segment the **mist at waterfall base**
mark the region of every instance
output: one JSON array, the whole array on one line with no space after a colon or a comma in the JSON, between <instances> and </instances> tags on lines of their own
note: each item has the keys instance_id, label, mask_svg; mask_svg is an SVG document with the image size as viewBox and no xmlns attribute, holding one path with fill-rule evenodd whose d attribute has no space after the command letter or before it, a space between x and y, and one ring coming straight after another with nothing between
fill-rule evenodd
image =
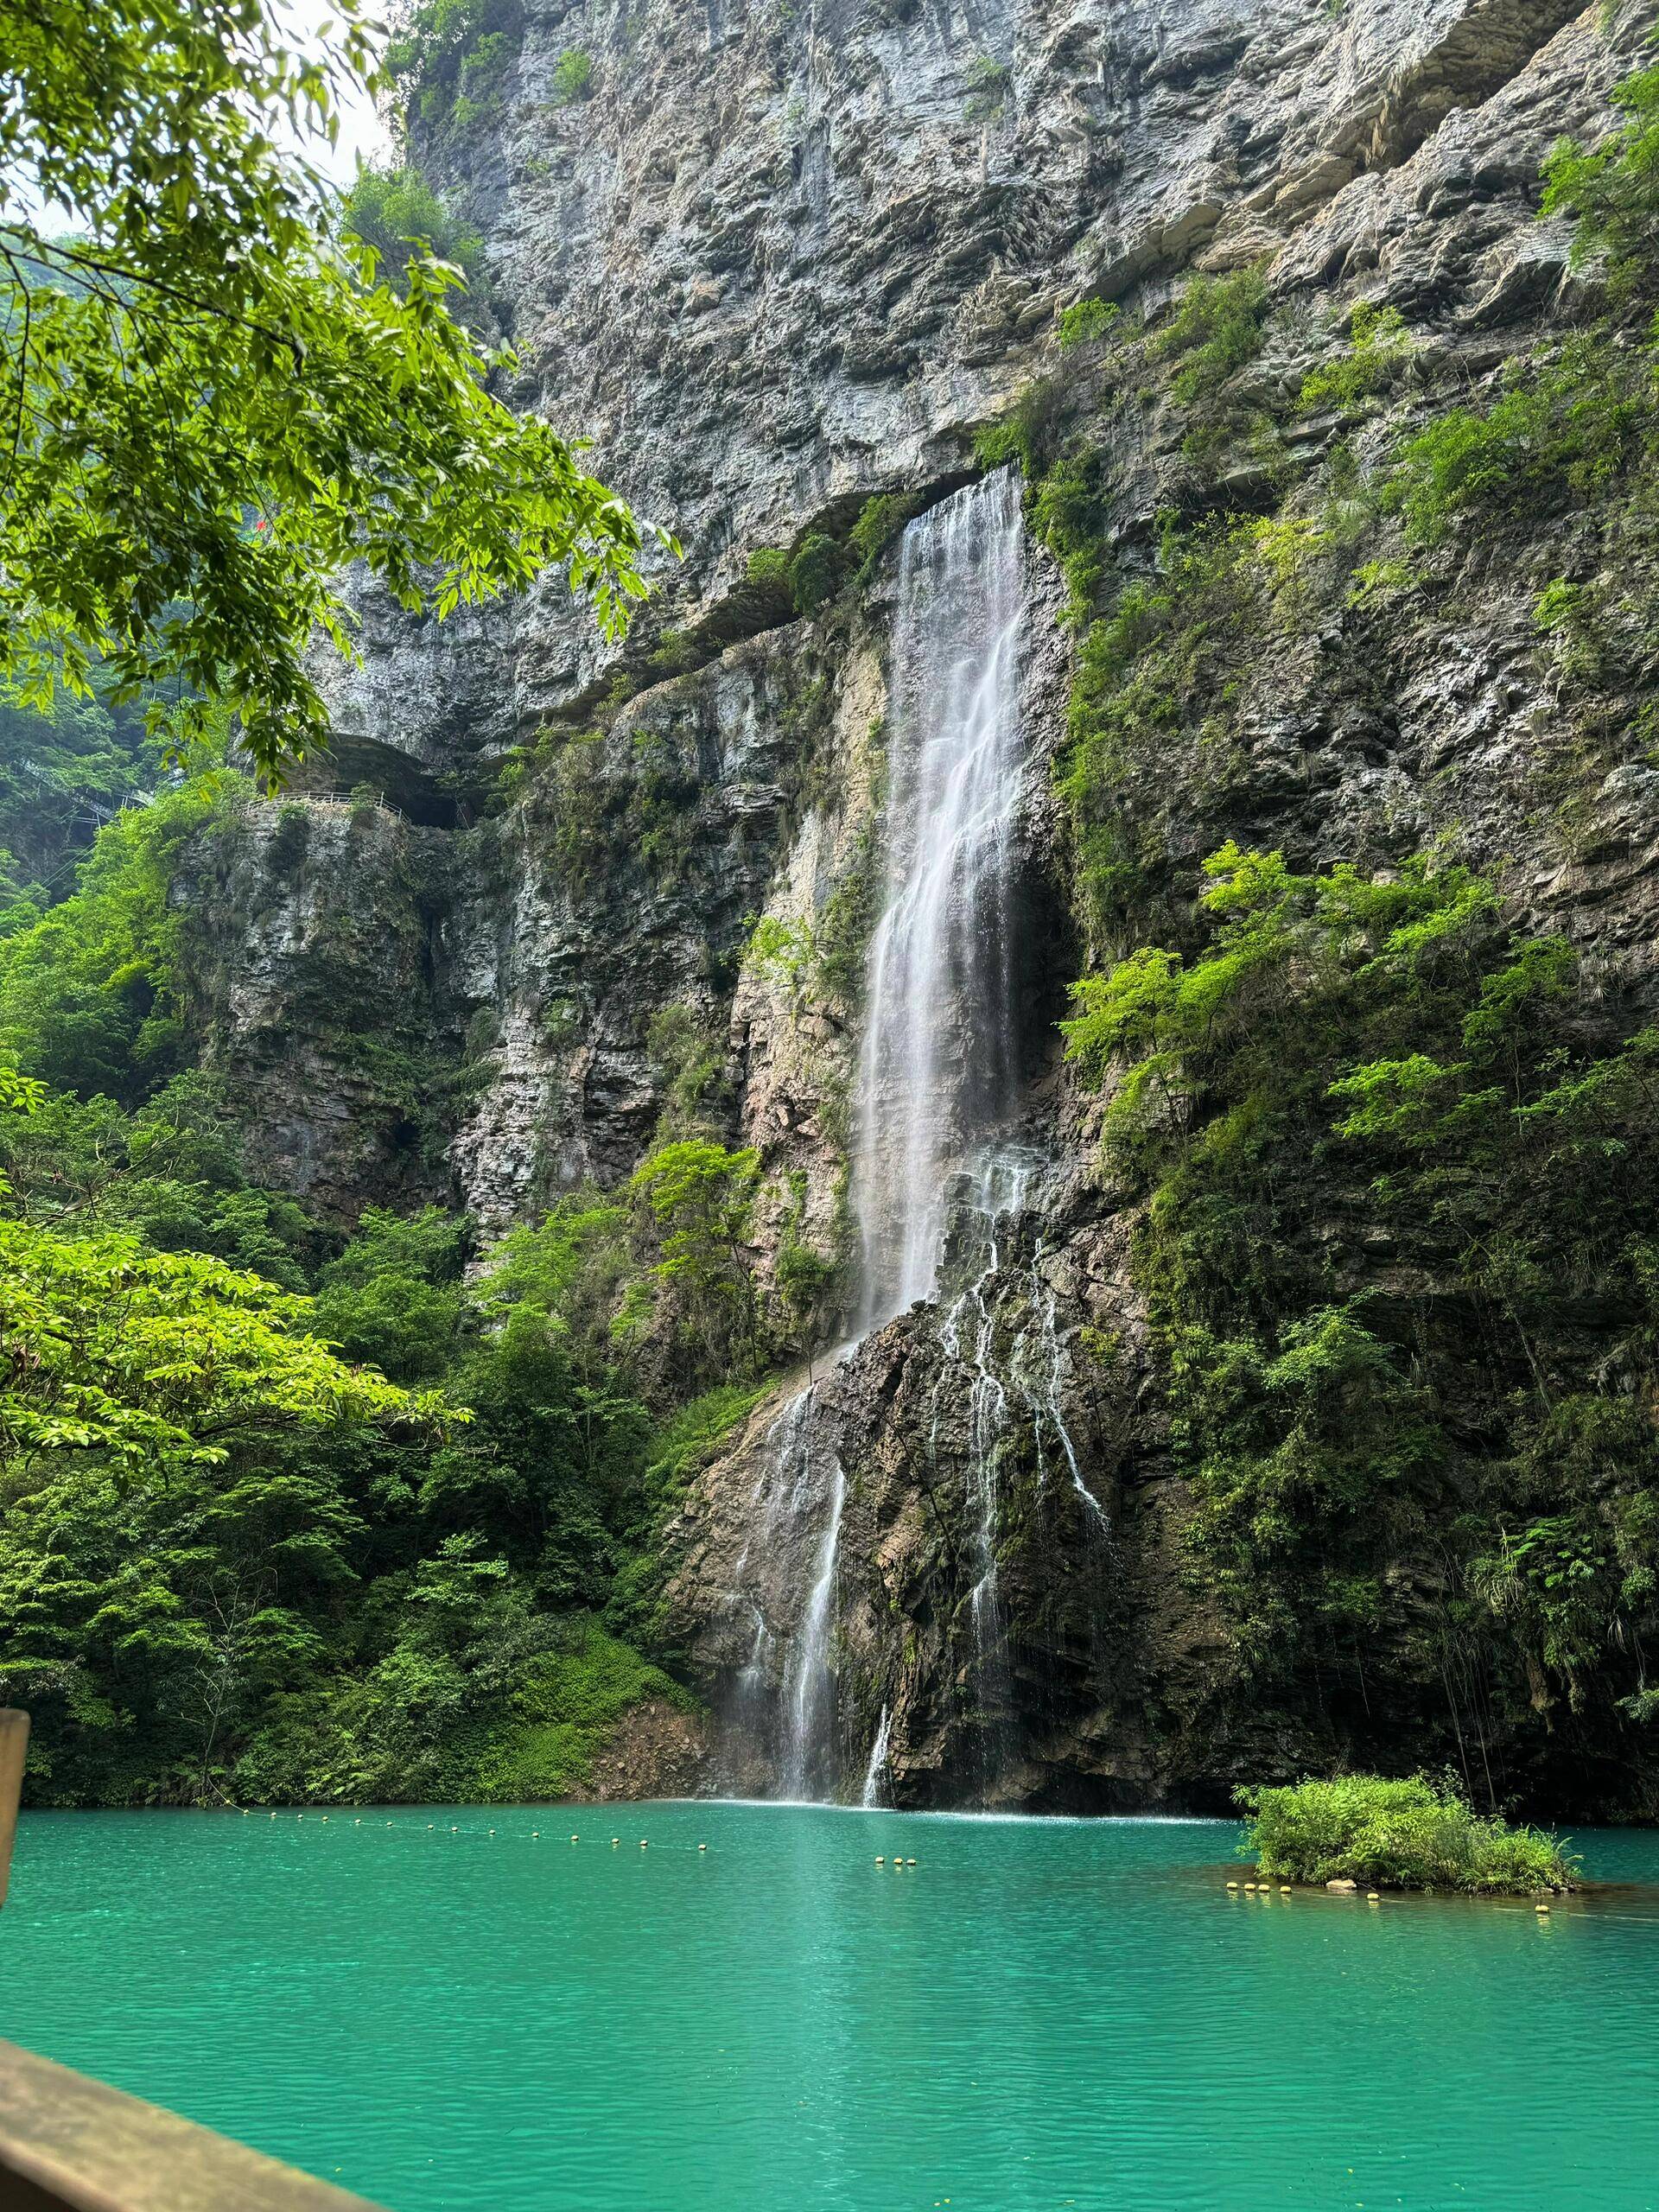
<instances>
[{"instance_id":1,"label":"mist at waterfall base","mask_svg":"<svg viewBox=\"0 0 1659 2212\"><path fill-rule=\"evenodd\" d=\"M1358 2206L1417 2212L1643 2212L1659 2199L1659 1890L1560 1901L1542 1925L1528 1904L1230 1895L1224 1885L1236 1831L1224 1823L1031 1820L760 1805L411 1808L321 1818L164 1812L25 1814L0 1939L0 2033L292 2161L401 2212L919 2212L950 2200L952 2212L1351 2212ZM1576 1839L1592 1877L1659 1882L1659 1834L1612 1830ZM900 1872L873 1860L901 1851L919 1863Z\"/></svg>"},{"instance_id":2,"label":"mist at waterfall base","mask_svg":"<svg viewBox=\"0 0 1659 2212\"><path fill-rule=\"evenodd\" d=\"M1005 1134L1020 1103L1014 991L1019 912L1016 836L1027 763L1020 702L1027 604L1021 480L1008 468L965 488L907 525L901 543L892 651L883 902L867 957L866 1001L854 1103L851 1194L859 1243L853 1344L919 1300L942 1299L940 1342L971 1403L973 1581L959 1609L980 1726L976 1795L990 1797L1012 1744L1011 1700L997 1581L998 1459L1014 1426L1021 1422L1103 1529L1104 1516L1084 1476L1061 1408L1067 1366L1052 1294L1041 1281L1039 1243L1023 1285L1027 1315L1015 1371L997 1356L997 1299L1007 1291L1007 1256L1039 1200L1052 1163ZM814 1383L779 1411L765 1440L739 1568L785 1555L797 1561L795 1618L772 1619L753 1590L734 1588L733 1609L753 1622L750 1656L721 1704L733 1738L768 1745L775 1793L790 1800L857 1796L867 1807L882 1802L891 1742L892 1701L868 1716L868 1757L856 1768L838 1726L836 1646L840 1537L849 1479Z\"/></svg>"}]
</instances>

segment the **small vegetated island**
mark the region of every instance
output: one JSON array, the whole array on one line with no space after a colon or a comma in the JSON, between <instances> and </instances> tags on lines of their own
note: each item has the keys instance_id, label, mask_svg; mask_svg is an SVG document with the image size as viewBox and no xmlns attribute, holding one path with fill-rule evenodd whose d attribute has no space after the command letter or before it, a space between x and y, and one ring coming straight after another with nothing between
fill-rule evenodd
<instances>
[{"instance_id":1,"label":"small vegetated island","mask_svg":"<svg viewBox=\"0 0 1659 2212\"><path fill-rule=\"evenodd\" d=\"M1551 1834L1478 1814L1453 1786L1421 1777L1401 1779L1353 1776L1238 1792L1247 1826L1241 1851L1254 1853L1262 1873L1309 1884L1344 1880L1395 1889L1487 1895L1526 1895L1571 1890L1578 1885L1578 1861Z\"/></svg>"}]
</instances>

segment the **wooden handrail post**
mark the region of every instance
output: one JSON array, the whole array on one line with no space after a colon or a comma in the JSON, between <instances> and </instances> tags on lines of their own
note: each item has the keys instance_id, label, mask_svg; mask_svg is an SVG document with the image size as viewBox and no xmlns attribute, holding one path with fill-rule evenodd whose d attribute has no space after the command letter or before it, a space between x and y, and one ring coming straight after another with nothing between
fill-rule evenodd
<instances>
[{"instance_id":1,"label":"wooden handrail post","mask_svg":"<svg viewBox=\"0 0 1659 2212\"><path fill-rule=\"evenodd\" d=\"M0 1707L0 1907L5 1902L20 1798L29 1725L29 1713L20 1709Z\"/></svg>"}]
</instances>

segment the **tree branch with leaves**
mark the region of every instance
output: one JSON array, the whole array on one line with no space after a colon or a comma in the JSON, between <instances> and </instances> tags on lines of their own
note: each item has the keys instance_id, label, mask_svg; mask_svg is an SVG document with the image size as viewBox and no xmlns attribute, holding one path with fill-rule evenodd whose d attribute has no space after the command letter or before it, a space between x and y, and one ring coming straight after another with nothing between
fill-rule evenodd
<instances>
[{"instance_id":1,"label":"tree branch with leaves","mask_svg":"<svg viewBox=\"0 0 1659 2212\"><path fill-rule=\"evenodd\" d=\"M267 779L327 743L327 717L307 655L315 637L354 653L341 574L360 562L408 611L438 614L519 588L556 566L613 637L642 594L639 527L626 505L582 468L580 445L505 406L490 386L512 356L480 346L450 314L463 272L422 250L385 283L376 252L340 225L336 195L309 156L334 140L342 92L388 89L376 54L381 28L343 0L320 60L291 52L261 0L0 0L0 684L43 709L60 686L84 696L100 661L102 690L118 702L156 686L159 721L170 692L181 740L198 735L214 700L235 709L245 752Z\"/></svg>"}]
</instances>

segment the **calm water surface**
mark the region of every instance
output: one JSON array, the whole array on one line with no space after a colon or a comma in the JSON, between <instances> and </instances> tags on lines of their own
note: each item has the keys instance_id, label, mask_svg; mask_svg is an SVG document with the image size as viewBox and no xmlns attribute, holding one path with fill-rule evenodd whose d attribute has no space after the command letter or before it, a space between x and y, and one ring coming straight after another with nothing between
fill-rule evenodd
<instances>
[{"instance_id":1,"label":"calm water surface","mask_svg":"<svg viewBox=\"0 0 1659 2212\"><path fill-rule=\"evenodd\" d=\"M1618 1891L1553 1910L1428 1902L1230 1897L1222 1885L1236 1831L1219 1823L1028 1821L679 1802L626 1808L400 1809L389 1815L26 1815L0 1936L0 2032L407 2212L1027 2212L1071 2206L1086 2212L1643 2212L1659 2204L1659 1892ZM1659 1882L1659 1836L1613 1830L1580 1837L1589 1872L1608 1881ZM919 1864L900 1873L871 1862L899 1850Z\"/></svg>"}]
</instances>

